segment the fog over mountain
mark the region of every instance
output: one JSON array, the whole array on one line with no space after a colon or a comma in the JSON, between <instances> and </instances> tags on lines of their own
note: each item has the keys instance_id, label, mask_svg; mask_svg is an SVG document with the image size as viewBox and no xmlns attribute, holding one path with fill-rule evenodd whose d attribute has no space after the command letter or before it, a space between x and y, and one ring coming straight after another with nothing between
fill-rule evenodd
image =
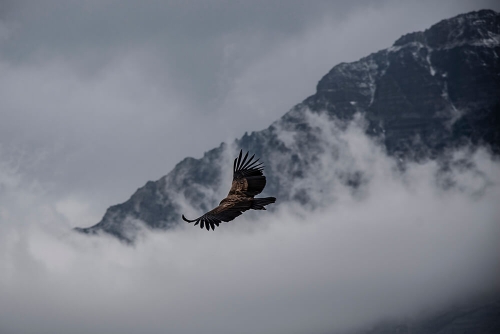
<instances>
[{"instance_id":1,"label":"fog over mountain","mask_svg":"<svg viewBox=\"0 0 500 334\"><path fill-rule=\"evenodd\" d=\"M13 3L0 19L0 41L9 48L0 52L1 80L0 105L6 118L1 126L0 169L0 333L402 333L494 333L499 325L493 316L498 312L500 268L500 163L498 157L498 133L499 13L492 11L467 11L496 7L488 2L464 2L436 4L432 12L415 2L407 5L427 19L426 25L401 32L385 45L340 61L334 60L315 78L309 98L285 112L308 94L292 101L275 114L262 116L256 107L252 126L243 124L252 115L218 111L194 112L175 91L189 86L189 80L159 93L161 77L158 58L133 48L156 24L147 5L142 12L128 2L111 16L96 13L114 12L90 0L84 4L96 27L107 26L98 17L109 17L110 28L130 11L151 17L151 24L122 43L120 31L111 29L101 36L102 46L81 31L80 2L45 13L52 19L35 34L39 17L25 7ZM181 223L180 212L194 218L226 195L231 179L232 160L241 147L264 158L269 183L263 194L279 198L272 211L247 213L212 232ZM274 30L272 17L258 22L288 41L281 51L276 49L243 72L268 73L265 69L281 67L273 59L280 59L303 37L314 46L315 36L330 36L332 30L308 30L303 34L294 32L332 9L316 5L304 12L296 3L284 10L305 20L286 33L283 24ZM379 22L401 15L396 21L413 21L408 10L390 1L363 10L359 4L335 9L354 18L340 28ZM227 95L226 105L252 106L257 97L281 100L288 86L301 93L291 80L284 80L274 92L267 86L251 89L259 80L241 75L237 94ZM122 195L124 203L110 207L93 235L73 232L72 226L90 226L102 219L92 203L113 198L112 191ZM73 29L56 35L52 49L44 38L59 31L61 18L74 23ZM171 17L199 17L190 6L176 6ZM132 184L127 175L141 188L135 193L126 189ZM121 176L126 184L108 191ZM118 63L113 53L118 49L125 53ZM251 95L263 88L271 95ZM106 49L109 63L98 56ZM207 23L206 39L212 42L210 29ZM208 23L215 15L206 9ZM201 81L211 76L198 72ZM209 123L214 118L227 126ZM169 112L158 111L163 102ZM66 171L73 165L79 174ZM69 37L81 36L74 44ZM159 140L162 129L168 133Z\"/></svg>"},{"instance_id":2,"label":"fog over mountain","mask_svg":"<svg viewBox=\"0 0 500 334\"><path fill-rule=\"evenodd\" d=\"M159 333L167 330L183 333L209 332L232 333L272 332L277 333L330 332L368 325L381 319L412 319L423 311L430 312L479 296L489 296L498 290L500 252L498 240L500 233L498 199L500 195L500 164L485 150L470 154L467 150L455 153L449 170L444 173L434 160L419 164L409 163L404 174L399 171L396 161L385 154L384 149L364 134L364 128L352 124L347 130L325 129L324 139L339 142L340 165L321 155L319 172L324 181L335 185L335 191L325 194L331 205L312 211L284 203L272 214L245 216L213 233L186 224L175 230L143 232L133 247L125 245L112 236L93 237L69 232L58 216L44 200L42 191L31 184L25 185L12 173L2 172L2 187L8 187L10 195L1 198L9 210L3 210L3 217L16 217L16 224L3 225L0 245L2 254L0 320L3 332L77 332L102 331L110 333L133 332ZM347 166L364 172L369 182L357 191L345 184L339 172ZM24 210L25 201L30 203L30 212ZM318 124L326 124L320 117Z\"/></svg>"},{"instance_id":3,"label":"fog over mountain","mask_svg":"<svg viewBox=\"0 0 500 334\"><path fill-rule=\"evenodd\" d=\"M350 123L356 116L366 119L366 132L385 145L387 153L403 161L439 157L446 160L446 151L468 144L487 146L496 153L500 152L499 118L500 64L498 57L500 53L500 15L490 9L462 15L437 23L424 32L407 34L396 41L392 47L367 56L356 62L338 64L318 82L316 94L306 99L265 130L245 135L230 147L224 144L208 152L199 160L188 158L179 163L174 170L156 182L149 182L141 188L125 203L109 208L101 221L93 227L77 230L93 234L104 231L125 240L133 240L138 220L153 228L171 228L179 225L183 203L194 203L194 207L203 212L215 207L229 187L229 169L232 158L240 148L256 153L266 165L267 187L262 195L273 194L282 202L294 201L307 206L315 206L331 202L327 194L335 189L335 184L327 182L318 169L325 168L336 171L338 177L354 188L361 187L369 181L365 172L348 163L349 157L339 156L340 144L333 138L325 139L322 135L326 123ZM320 163L322 155L331 156L331 164L325 165ZM319 123L314 114L325 115Z\"/></svg>"}]
</instances>

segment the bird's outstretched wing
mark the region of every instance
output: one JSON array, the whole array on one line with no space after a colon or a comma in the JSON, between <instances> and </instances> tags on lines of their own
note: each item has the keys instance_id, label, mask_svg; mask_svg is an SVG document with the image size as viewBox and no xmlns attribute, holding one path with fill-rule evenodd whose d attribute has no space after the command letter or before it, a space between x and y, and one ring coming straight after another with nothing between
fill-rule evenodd
<instances>
[{"instance_id":1,"label":"bird's outstretched wing","mask_svg":"<svg viewBox=\"0 0 500 334\"><path fill-rule=\"evenodd\" d=\"M259 159L253 160L255 154L253 155L247 160L249 152L246 153L242 160L242 150L240 150L239 156L234 160L233 169L233 180L234 180L250 176L262 176L264 167L262 163L259 163Z\"/></svg>"},{"instance_id":2,"label":"bird's outstretched wing","mask_svg":"<svg viewBox=\"0 0 500 334\"><path fill-rule=\"evenodd\" d=\"M182 217L183 220L189 223L195 222L194 226L199 224L202 229L205 227L209 231L211 227L213 231L221 222L228 222L241 215L245 211L249 210L252 204L251 200L245 199L241 199L237 196L230 196L222 201L220 205L214 209L206 213L200 217L196 219L192 220L187 219L183 214Z\"/></svg>"},{"instance_id":3,"label":"bird's outstretched wing","mask_svg":"<svg viewBox=\"0 0 500 334\"><path fill-rule=\"evenodd\" d=\"M248 151L242 159L242 150L240 150L239 156L234 160L233 171L233 180L229 195L241 193L247 196L255 196L263 191L266 184L266 177L262 175L264 167L262 163L259 163L259 159L253 161L254 155L252 155L247 161L248 155Z\"/></svg>"}]
</instances>

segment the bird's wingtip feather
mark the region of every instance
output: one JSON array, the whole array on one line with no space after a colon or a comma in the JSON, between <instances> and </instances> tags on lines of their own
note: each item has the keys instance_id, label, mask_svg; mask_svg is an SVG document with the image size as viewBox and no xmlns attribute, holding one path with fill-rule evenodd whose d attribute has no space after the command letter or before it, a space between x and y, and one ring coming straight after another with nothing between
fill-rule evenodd
<instances>
[{"instance_id":1,"label":"bird's wingtip feather","mask_svg":"<svg viewBox=\"0 0 500 334\"><path fill-rule=\"evenodd\" d=\"M182 219L187 222L190 223L194 222L195 220L196 222L196 219L192 220L187 219L182 213Z\"/></svg>"}]
</instances>

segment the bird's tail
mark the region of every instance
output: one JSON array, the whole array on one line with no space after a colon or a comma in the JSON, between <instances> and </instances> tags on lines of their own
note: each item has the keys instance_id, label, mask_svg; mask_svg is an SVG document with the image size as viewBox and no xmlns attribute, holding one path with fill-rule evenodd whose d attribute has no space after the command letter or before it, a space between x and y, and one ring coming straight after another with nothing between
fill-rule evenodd
<instances>
[{"instance_id":1,"label":"bird's tail","mask_svg":"<svg viewBox=\"0 0 500 334\"><path fill-rule=\"evenodd\" d=\"M258 210L266 210L265 207L267 205L273 203L275 203L276 199L275 197L268 197L264 198L254 198L251 207L251 209Z\"/></svg>"}]
</instances>

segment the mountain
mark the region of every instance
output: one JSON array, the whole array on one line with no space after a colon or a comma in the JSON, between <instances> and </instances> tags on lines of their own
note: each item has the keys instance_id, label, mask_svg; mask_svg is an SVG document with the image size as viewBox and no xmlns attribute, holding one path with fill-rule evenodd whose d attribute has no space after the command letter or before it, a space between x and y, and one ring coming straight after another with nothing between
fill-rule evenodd
<instances>
[{"instance_id":1,"label":"mountain","mask_svg":"<svg viewBox=\"0 0 500 334\"><path fill-rule=\"evenodd\" d=\"M324 141L320 129L324 122L341 127L360 115L365 121L366 132L385 146L387 153L403 161L440 157L447 149L464 145L485 145L498 155L500 147L500 15L490 9L464 14L439 22L423 32L413 32L400 37L392 46L351 63L342 63L335 66L318 83L316 93L297 105L265 130L244 135L232 145L224 144L205 153L201 159L187 158L177 164L171 172L156 181L150 181L136 191L127 202L109 207L100 222L92 227L75 229L88 234L106 232L126 241L132 241L142 222L152 228L170 229L181 223L181 209L188 207L183 203L194 203L197 212L204 212L215 206L229 186L226 176L230 174L231 160L239 149L248 150L260 157L265 165L268 184L263 194L277 197L280 202L295 201L305 205L317 205L317 188L310 190L304 179L314 177L320 155L326 151L334 156L339 153L335 146ZM340 172L344 184L355 187L364 181L362 171L346 168ZM318 182L327 192L330 185ZM319 122L315 117L324 117Z\"/></svg>"}]
</instances>

